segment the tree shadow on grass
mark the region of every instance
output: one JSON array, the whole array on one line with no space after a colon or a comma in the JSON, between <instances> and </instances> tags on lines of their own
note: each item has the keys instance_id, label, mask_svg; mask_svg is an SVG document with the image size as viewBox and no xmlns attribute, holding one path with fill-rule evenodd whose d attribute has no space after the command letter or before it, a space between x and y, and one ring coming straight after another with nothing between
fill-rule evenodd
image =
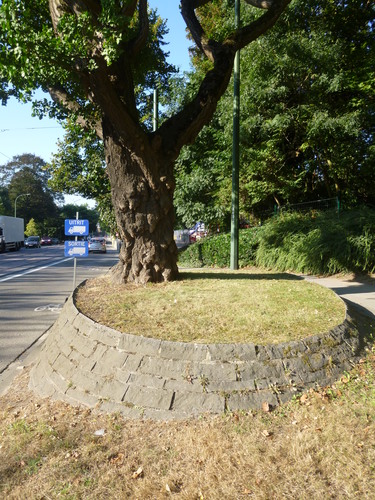
<instances>
[{"instance_id":1,"label":"tree shadow on grass","mask_svg":"<svg viewBox=\"0 0 375 500\"><path fill-rule=\"evenodd\" d=\"M286 273L243 273L234 271L223 272L211 271L213 272L205 271L196 271L193 270L189 271L180 271L179 278L181 280L200 280L204 279L219 280L276 280L299 281L303 281L303 277L298 276Z\"/></svg>"}]
</instances>

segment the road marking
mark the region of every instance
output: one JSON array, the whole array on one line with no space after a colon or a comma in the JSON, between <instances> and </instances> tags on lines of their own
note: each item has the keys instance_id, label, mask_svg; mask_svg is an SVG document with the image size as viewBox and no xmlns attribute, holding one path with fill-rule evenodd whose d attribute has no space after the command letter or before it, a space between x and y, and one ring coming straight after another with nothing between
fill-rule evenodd
<instances>
[{"instance_id":1,"label":"road marking","mask_svg":"<svg viewBox=\"0 0 375 500\"><path fill-rule=\"evenodd\" d=\"M5 278L0 278L0 282L4 282L7 281L27 275L50 267L55 266L64 262L66 262L72 260L72 256L68 258L64 259L47 265L25 271L18 274L12 275Z\"/></svg>"},{"instance_id":2,"label":"road marking","mask_svg":"<svg viewBox=\"0 0 375 500\"><path fill-rule=\"evenodd\" d=\"M45 311L56 312L60 313L64 304L46 304L48 305L40 306L34 309L35 312L41 312Z\"/></svg>"}]
</instances>

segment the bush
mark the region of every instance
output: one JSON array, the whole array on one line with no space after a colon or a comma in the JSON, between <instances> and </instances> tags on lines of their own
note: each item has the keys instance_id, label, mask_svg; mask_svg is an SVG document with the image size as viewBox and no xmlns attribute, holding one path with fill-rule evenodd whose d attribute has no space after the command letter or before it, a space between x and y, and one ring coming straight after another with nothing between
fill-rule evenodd
<instances>
[{"instance_id":1,"label":"bush","mask_svg":"<svg viewBox=\"0 0 375 500\"><path fill-rule=\"evenodd\" d=\"M264 226L239 231L239 266L244 267L253 265L283 271L299 272L309 274L333 274L343 272L366 272L371 273L375 271L375 211L367 208L360 208L338 214L334 211L326 212L313 212L308 214L292 213L282 214L268 221ZM230 234L222 234L199 241L180 253L179 264L185 267L228 267L230 263Z\"/></svg>"},{"instance_id":2,"label":"bush","mask_svg":"<svg viewBox=\"0 0 375 500\"><path fill-rule=\"evenodd\" d=\"M212 236L198 241L181 252L179 258L179 264L185 267L228 267L230 264L230 249L231 237L229 233ZM256 251L258 246L259 234L262 228L255 228L239 230L239 266L244 267L256 264Z\"/></svg>"}]
</instances>

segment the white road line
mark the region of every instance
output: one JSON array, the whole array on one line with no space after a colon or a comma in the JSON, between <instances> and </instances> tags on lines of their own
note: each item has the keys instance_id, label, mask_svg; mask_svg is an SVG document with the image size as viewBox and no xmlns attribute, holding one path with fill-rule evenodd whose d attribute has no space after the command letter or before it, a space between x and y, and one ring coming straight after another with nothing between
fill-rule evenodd
<instances>
[{"instance_id":1,"label":"white road line","mask_svg":"<svg viewBox=\"0 0 375 500\"><path fill-rule=\"evenodd\" d=\"M0 282L4 282L7 281L24 276L25 275L33 273L50 267L55 266L61 263L69 261L74 259L71 257L65 259L43 266L25 271L21 273L9 276L5 278L0 278Z\"/></svg>"}]
</instances>

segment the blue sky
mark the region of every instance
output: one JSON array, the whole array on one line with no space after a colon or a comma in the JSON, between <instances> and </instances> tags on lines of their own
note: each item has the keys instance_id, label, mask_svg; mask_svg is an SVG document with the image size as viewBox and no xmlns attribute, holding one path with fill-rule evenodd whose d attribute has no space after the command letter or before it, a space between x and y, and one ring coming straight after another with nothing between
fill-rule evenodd
<instances>
[{"instance_id":1,"label":"blue sky","mask_svg":"<svg viewBox=\"0 0 375 500\"><path fill-rule=\"evenodd\" d=\"M13 156L30 153L40 157L46 161L50 160L53 153L57 151L56 142L63 137L63 131L56 121L45 118L41 120L31 117L31 106L18 103L15 99L11 99L6 107L0 106L0 165L7 163ZM179 0L149 0L150 7L157 8L162 18L166 19L170 31L166 40L169 44L166 49L170 52L169 61L183 71L189 68L188 48L189 44L185 34L185 24L179 11Z\"/></svg>"}]
</instances>

